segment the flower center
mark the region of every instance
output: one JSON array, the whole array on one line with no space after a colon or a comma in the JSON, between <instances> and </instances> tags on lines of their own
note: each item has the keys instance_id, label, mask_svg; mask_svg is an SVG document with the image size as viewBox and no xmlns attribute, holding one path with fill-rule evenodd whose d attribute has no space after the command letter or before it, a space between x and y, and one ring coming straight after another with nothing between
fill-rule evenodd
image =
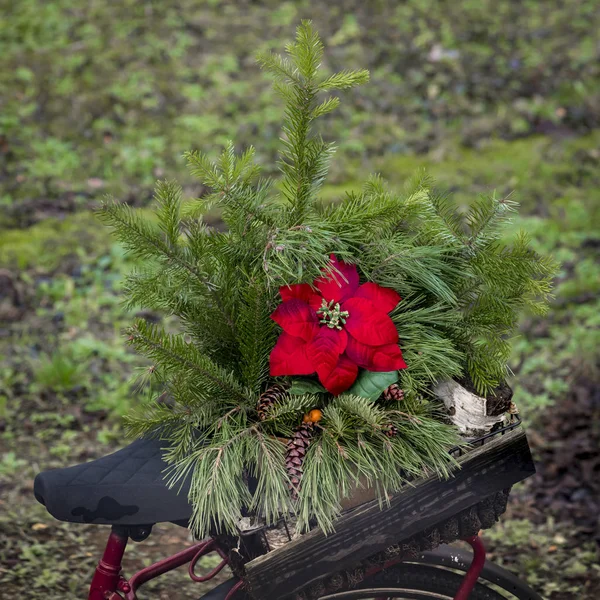
<instances>
[{"instance_id":1,"label":"flower center","mask_svg":"<svg viewBox=\"0 0 600 600\"><path fill-rule=\"evenodd\" d=\"M349 311L342 311L340 304L333 301L327 302L324 298L321 307L317 310L317 314L321 316L320 322L330 328L333 329L341 330L343 325L345 325L349 315Z\"/></svg>"}]
</instances>

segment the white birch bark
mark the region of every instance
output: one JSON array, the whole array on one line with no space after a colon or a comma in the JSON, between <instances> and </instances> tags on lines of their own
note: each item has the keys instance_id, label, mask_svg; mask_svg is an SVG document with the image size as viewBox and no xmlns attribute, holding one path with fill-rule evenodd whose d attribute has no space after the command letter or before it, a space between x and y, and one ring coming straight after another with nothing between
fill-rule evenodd
<instances>
[{"instance_id":1,"label":"white birch bark","mask_svg":"<svg viewBox=\"0 0 600 600\"><path fill-rule=\"evenodd\" d=\"M435 395L445 404L450 419L463 435L467 437L476 437L490 432L494 425L505 420L505 415L491 416L487 415L486 407L487 403L486 399L469 391L453 380L447 380L437 384L434 390Z\"/></svg>"}]
</instances>

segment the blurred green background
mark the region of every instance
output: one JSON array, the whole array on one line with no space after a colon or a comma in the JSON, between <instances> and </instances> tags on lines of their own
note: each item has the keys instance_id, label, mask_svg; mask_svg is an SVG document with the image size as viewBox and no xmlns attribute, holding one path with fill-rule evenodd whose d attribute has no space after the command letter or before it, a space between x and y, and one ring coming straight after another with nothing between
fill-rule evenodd
<instances>
[{"instance_id":1,"label":"blurred green background","mask_svg":"<svg viewBox=\"0 0 600 600\"><path fill-rule=\"evenodd\" d=\"M600 260L600 13L596 0L455 0L284 2L278 1L0 0L0 579L3 595L50 599L83 598L106 529L56 524L32 498L32 480L38 470L93 459L123 444L120 416L144 395L129 383L132 373L149 367L126 349L119 331L133 318L120 307L120 280L132 264L91 213L106 192L141 208L149 203L155 178L178 177L191 197L203 192L183 167L182 152L197 148L216 153L230 137L241 148L252 142L268 172L274 161L283 109L253 59L257 49L281 49L301 18L312 18L326 44L325 69L370 68L372 83L342 97L342 107L324 124L323 135L339 143L325 197L333 199L356 187L374 170L399 186L417 169L426 166L439 185L466 203L481 192L511 193L523 206L513 226L527 229L539 251L552 252L562 264L551 314L545 319L523 318L513 357L515 398L527 423L538 463L538 476L514 490L508 516L488 536L494 559L525 578L549 599L599 598L600 486ZM146 543L136 546L126 566L128 572L189 542L183 529L163 525ZM182 573L153 586L154 598L199 597L197 584L175 594L173 582L186 579Z\"/></svg>"}]
</instances>

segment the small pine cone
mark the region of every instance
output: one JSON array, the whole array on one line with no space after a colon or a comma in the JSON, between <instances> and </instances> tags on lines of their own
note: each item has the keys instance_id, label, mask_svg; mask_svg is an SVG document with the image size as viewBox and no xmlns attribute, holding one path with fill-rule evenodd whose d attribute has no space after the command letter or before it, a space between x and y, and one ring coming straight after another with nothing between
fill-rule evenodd
<instances>
[{"instance_id":1,"label":"small pine cone","mask_svg":"<svg viewBox=\"0 0 600 600\"><path fill-rule=\"evenodd\" d=\"M314 425L310 423L302 423L296 430L293 435L289 440L286 447L286 468L290 478L290 483L289 487L293 498L297 498L302 475L302 468L306 453L314 435Z\"/></svg>"},{"instance_id":2,"label":"small pine cone","mask_svg":"<svg viewBox=\"0 0 600 600\"><path fill-rule=\"evenodd\" d=\"M287 392L286 387L280 384L272 384L260 397L257 406L257 410L259 418L262 421L266 419L271 408L285 396Z\"/></svg>"},{"instance_id":3,"label":"small pine cone","mask_svg":"<svg viewBox=\"0 0 600 600\"><path fill-rule=\"evenodd\" d=\"M403 400L404 396L404 392L398 384L394 383L384 390L383 395L385 400L389 402L392 401L399 401Z\"/></svg>"},{"instance_id":4,"label":"small pine cone","mask_svg":"<svg viewBox=\"0 0 600 600\"><path fill-rule=\"evenodd\" d=\"M395 437L399 432L398 428L394 425L393 424L389 424L389 425L384 426L383 431L387 437Z\"/></svg>"}]
</instances>

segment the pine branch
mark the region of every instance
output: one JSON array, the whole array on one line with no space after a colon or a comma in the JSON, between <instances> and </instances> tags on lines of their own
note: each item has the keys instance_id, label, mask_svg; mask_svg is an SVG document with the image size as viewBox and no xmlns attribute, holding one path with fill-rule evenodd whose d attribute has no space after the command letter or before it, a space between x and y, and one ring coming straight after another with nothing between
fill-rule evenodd
<instances>
[{"instance_id":1,"label":"pine branch","mask_svg":"<svg viewBox=\"0 0 600 600\"><path fill-rule=\"evenodd\" d=\"M251 449L251 455L257 458L250 463L250 473L257 477L257 486L249 508L265 518L267 524L274 524L279 520L282 514L286 514L292 510L284 458L285 454L285 446L276 438L265 434L257 428L252 436L248 438L249 445L255 446Z\"/></svg>"}]
</instances>

